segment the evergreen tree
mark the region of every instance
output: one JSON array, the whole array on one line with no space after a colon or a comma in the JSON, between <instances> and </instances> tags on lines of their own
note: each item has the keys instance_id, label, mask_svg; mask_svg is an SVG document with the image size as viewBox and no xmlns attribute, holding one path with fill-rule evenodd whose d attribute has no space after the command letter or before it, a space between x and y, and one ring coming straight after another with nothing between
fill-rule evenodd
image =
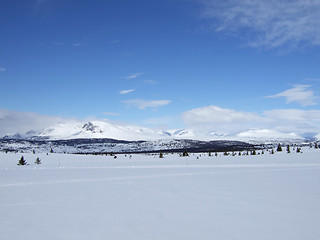
<instances>
[{"instance_id":1,"label":"evergreen tree","mask_svg":"<svg viewBox=\"0 0 320 240\"><path fill-rule=\"evenodd\" d=\"M182 155L184 157L185 157L189 156L188 152L185 150Z\"/></svg>"},{"instance_id":2,"label":"evergreen tree","mask_svg":"<svg viewBox=\"0 0 320 240\"><path fill-rule=\"evenodd\" d=\"M287 145L287 153L290 153L290 147L291 146Z\"/></svg>"},{"instance_id":3,"label":"evergreen tree","mask_svg":"<svg viewBox=\"0 0 320 240\"><path fill-rule=\"evenodd\" d=\"M26 165L27 163L23 156L22 156L19 161L17 165Z\"/></svg>"},{"instance_id":4,"label":"evergreen tree","mask_svg":"<svg viewBox=\"0 0 320 240\"><path fill-rule=\"evenodd\" d=\"M277 148L277 152L281 152L282 150L282 149L280 142Z\"/></svg>"}]
</instances>

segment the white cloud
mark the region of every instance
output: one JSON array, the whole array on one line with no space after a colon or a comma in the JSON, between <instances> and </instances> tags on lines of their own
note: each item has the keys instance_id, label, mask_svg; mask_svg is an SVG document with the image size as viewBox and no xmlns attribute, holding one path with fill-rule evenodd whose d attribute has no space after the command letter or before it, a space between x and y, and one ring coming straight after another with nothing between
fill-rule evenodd
<instances>
[{"instance_id":1,"label":"white cloud","mask_svg":"<svg viewBox=\"0 0 320 240\"><path fill-rule=\"evenodd\" d=\"M281 131L293 132L301 134L312 132L320 132L320 110L311 110L289 109L277 109L273 110L264 112L265 117L268 119L270 128L271 126L275 129Z\"/></svg>"},{"instance_id":2,"label":"white cloud","mask_svg":"<svg viewBox=\"0 0 320 240\"><path fill-rule=\"evenodd\" d=\"M205 107L193 109L183 113L182 117L184 122L187 126L197 130L205 132L209 130L215 131L219 133L232 132L237 132L255 126L257 122L262 121L262 118L257 115L252 113L236 111L231 109L224 109L217 106L207 106Z\"/></svg>"},{"instance_id":3,"label":"white cloud","mask_svg":"<svg viewBox=\"0 0 320 240\"><path fill-rule=\"evenodd\" d=\"M303 105L301 106L306 106L315 105L316 103L315 101L316 97L314 96L314 92L311 90L307 90L312 86L308 85L294 85L294 87L283 92L267 97L272 98L285 97L288 104L291 103L297 103Z\"/></svg>"},{"instance_id":4,"label":"white cloud","mask_svg":"<svg viewBox=\"0 0 320 240\"><path fill-rule=\"evenodd\" d=\"M192 109L182 114L182 118L187 128L191 128L196 132L203 133L214 132L220 134L230 134L232 135L248 131L255 132L251 129L259 129L264 131L268 130L269 133L276 132L289 134L294 133L302 135L309 133L320 133L320 110L310 110L288 109L278 109L264 112L261 114L255 114L253 113L236 111L231 109L225 109L215 106L207 106L200 108Z\"/></svg>"},{"instance_id":5,"label":"white cloud","mask_svg":"<svg viewBox=\"0 0 320 240\"><path fill-rule=\"evenodd\" d=\"M126 94L130 93L136 90L134 89L130 89L126 90L123 90L119 92L119 93L123 95Z\"/></svg>"},{"instance_id":6,"label":"white cloud","mask_svg":"<svg viewBox=\"0 0 320 240\"><path fill-rule=\"evenodd\" d=\"M132 107L136 107L143 110L149 108L158 108L158 107L167 105L172 101L168 100L150 100L136 99L133 99L129 100L123 101L127 106Z\"/></svg>"},{"instance_id":7,"label":"white cloud","mask_svg":"<svg viewBox=\"0 0 320 240\"><path fill-rule=\"evenodd\" d=\"M23 133L32 130L38 130L60 123L73 122L73 119L67 119L59 117L43 115L37 113L29 112L20 112L12 111L4 109L0 109L0 137L7 134Z\"/></svg>"},{"instance_id":8,"label":"white cloud","mask_svg":"<svg viewBox=\"0 0 320 240\"><path fill-rule=\"evenodd\" d=\"M137 72L139 73L132 74L128 76L124 77L127 79L135 79L143 75L145 73Z\"/></svg>"},{"instance_id":9,"label":"white cloud","mask_svg":"<svg viewBox=\"0 0 320 240\"><path fill-rule=\"evenodd\" d=\"M215 30L219 32L231 32L240 33L242 38L246 35L247 39L248 45L254 47L259 47L276 48L288 44L292 47L296 47L300 45L320 45L320 23L319 19L320 13L320 1L316 0L294 0L288 1L270 0L266 1L256 0L197 0L203 5L203 17L212 20L218 20L213 22ZM243 34L244 30L248 30L247 34Z\"/></svg>"},{"instance_id":10,"label":"white cloud","mask_svg":"<svg viewBox=\"0 0 320 240\"><path fill-rule=\"evenodd\" d=\"M254 114L249 113L245 112L240 112L230 109L224 109L217 106L208 106L206 107L198 108L190 110L184 113L184 117L185 121L192 123L194 121L198 123L209 124L232 123L236 121L244 122L249 121L256 120L257 116Z\"/></svg>"},{"instance_id":11,"label":"white cloud","mask_svg":"<svg viewBox=\"0 0 320 240\"><path fill-rule=\"evenodd\" d=\"M0 67L0 72L5 72L7 70L3 67Z\"/></svg>"}]
</instances>

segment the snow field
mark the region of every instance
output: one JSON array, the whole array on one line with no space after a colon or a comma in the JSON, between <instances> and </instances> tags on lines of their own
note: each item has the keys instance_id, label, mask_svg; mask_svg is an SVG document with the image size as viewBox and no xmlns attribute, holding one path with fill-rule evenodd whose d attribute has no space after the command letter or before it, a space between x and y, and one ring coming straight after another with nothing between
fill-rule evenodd
<instances>
[{"instance_id":1,"label":"snow field","mask_svg":"<svg viewBox=\"0 0 320 240\"><path fill-rule=\"evenodd\" d=\"M1 239L135 239L271 239L320 239L320 230L318 226L320 221L320 150L305 148L302 154L281 152L273 155L268 154L252 156L222 156L216 157L203 154L197 159L198 154L183 158L175 154L166 154L162 160L159 156L139 155L117 155L117 160L109 156L92 156L60 154L0 153L0 227ZM24 166L16 166L22 154L30 165ZM33 164L38 156L42 162L41 166Z\"/></svg>"}]
</instances>

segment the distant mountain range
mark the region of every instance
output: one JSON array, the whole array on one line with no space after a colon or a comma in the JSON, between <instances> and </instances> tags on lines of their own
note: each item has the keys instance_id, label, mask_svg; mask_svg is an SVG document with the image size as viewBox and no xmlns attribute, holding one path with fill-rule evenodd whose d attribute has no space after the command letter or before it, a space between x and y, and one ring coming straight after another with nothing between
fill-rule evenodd
<instances>
[{"instance_id":1,"label":"distant mountain range","mask_svg":"<svg viewBox=\"0 0 320 240\"><path fill-rule=\"evenodd\" d=\"M148 128L131 125L120 125L112 124L107 122L99 121L90 121L92 122L76 123L72 123L58 124L46 129L35 131L36 130L31 130L25 133L18 133L11 135L7 135L3 137L3 139L46 140L60 140L73 139L96 138L105 138L131 141L138 140L151 140L173 138L194 138L194 134L190 131L186 130L171 130L169 131L155 130Z\"/></svg>"},{"instance_id":2,"label":"distant mountain range","mask_svg":"<svg viewBox=\"0 0 320 240\"><path fill-rule=\"evenodd\" d=\"M310 141L310 139L303 138L293 133L289 134L280 133L273 130L252 130L240 133L234 136L212 133L201 135L197 135L193 130L169 130L165 131L129 125L119 125L101 121L92 121L88 122L59 124L39 131L32 130L25 133L18 133L11 135L7 135L0 139L0 150L5 151L28 151L47 152L52 151L60 153L83 153L138 152L171 151L181 151L186 150L195 152L208 151L235 151L252 149L263 144L276 144L280 142L287 144L299 144Z\"/></svg>"},{"instance_id":3,"label":"distant mountain range","mask_svg":"<svg viewBox=\"0 0 320 240\"><path fill-rule=\"evenodd\" d=\"M40 130L31 130L25 133L17 133L4 136L3 139L30 140L59 140L76 139L103 138L132 141L145 140L182 139L188 139L209 141L216 140L236 140L250 142L257 142L296 141L300 142L301 141L310 140L293 133L282 133L274 130L266 129L254 129L232 135L226 134L218 134L215 132L209 132L200 134L196 131L188 129L168 130L156 130L149 128L132 125L123 125L102 121L91 121L87 122L79 122L58 124L48 128ZM313 139L314 140L320 139L320 134Z\"/></svg>"}]
</instances>

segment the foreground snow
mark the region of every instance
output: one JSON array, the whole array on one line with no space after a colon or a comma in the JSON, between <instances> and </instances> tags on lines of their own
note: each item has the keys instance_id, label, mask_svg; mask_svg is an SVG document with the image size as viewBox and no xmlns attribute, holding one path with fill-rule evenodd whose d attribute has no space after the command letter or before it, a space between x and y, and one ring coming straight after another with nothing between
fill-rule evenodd
<instances>
[{"instance_id":1,"label":"foreground snow","mask_svg":"<svg viewBox=\"0 0 320 240\"><path fill-rule=\"evenodd\" d=\"M303 149L303 153L281 153L252 156L224 156L212 157L197 154L183 159L175 154L166 155L162 160L158 156L144 155L118 155L116 159L110 156L90 156L59 154L24 154L0 153L0 229L1 239L28 239L32 240L69 239L217 239L260 239L291 239L320 239L319 223L320 219L320 150ZM26 166L16 166L22 154L30 165ZM41 166L33 163L38 156L42 161Z\"/></svg>"}]
</instances>

